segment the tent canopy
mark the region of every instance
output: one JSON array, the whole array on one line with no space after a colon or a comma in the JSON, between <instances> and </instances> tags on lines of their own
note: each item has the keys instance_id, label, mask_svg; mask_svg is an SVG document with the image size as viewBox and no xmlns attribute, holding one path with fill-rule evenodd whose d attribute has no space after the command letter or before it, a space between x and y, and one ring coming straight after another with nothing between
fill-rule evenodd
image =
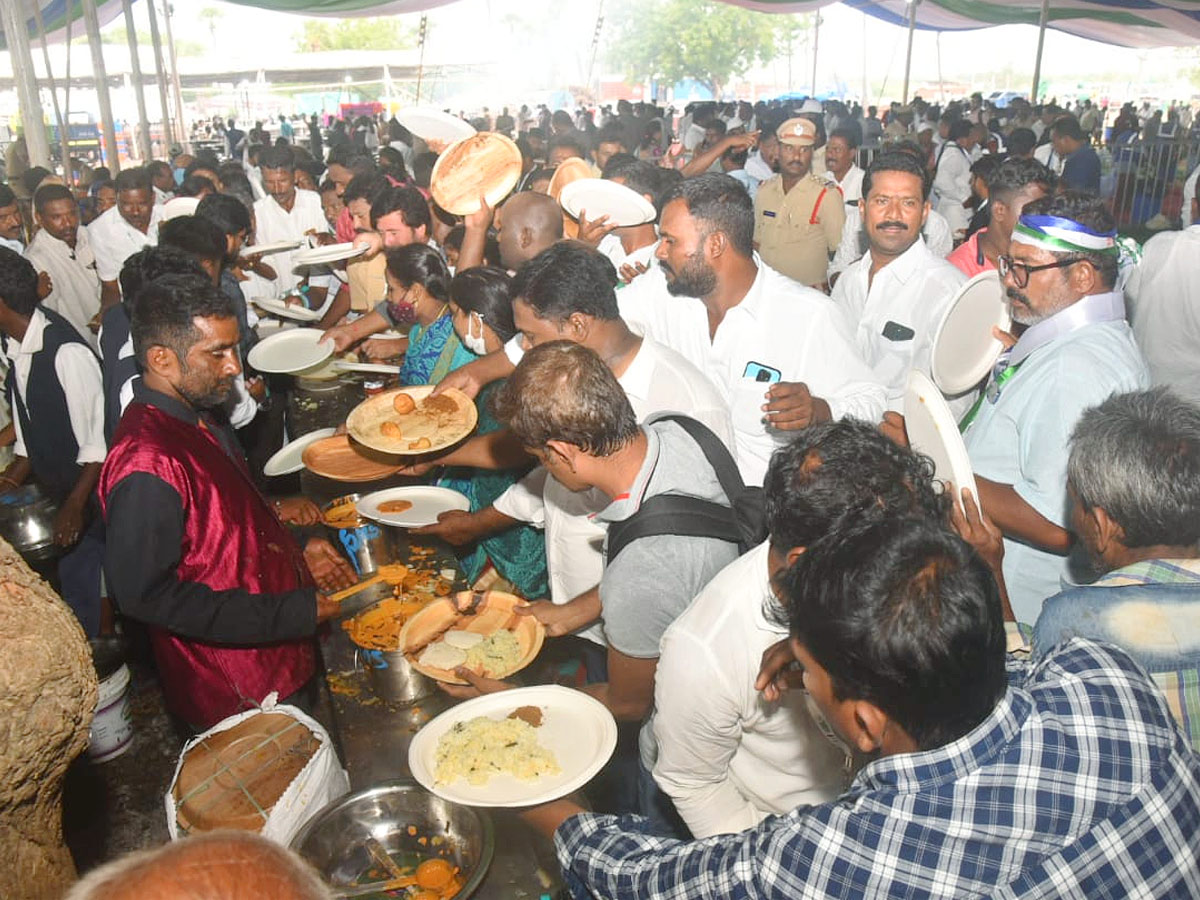
<instances>
[{"instance_id":1,"label":"tent canopy","mask_svg":"<svg viewBox=\"0 0 1200 900\"><path fill-rule=\"evenodd\" d=\"M1097 41L1134 48L1188 45L1200 43L1200 0L1055 0L1048 11L1047 24L1050 28ZM917 0L916 27L924 30L959 31L1006 24L1038 24L1043 0ZM455 0L228 0L239 5L312 16L345 17L390 15L418 12L455 2ZM68 15L73 22L82 15L80 0L33 0L40 3L49 41L63 41ZM847 6L893 24L907 25L910 5L906 0L841 0ZM815 11L837 0L721 0L752 10L775 13L802 13ZM120 14L120 0L97 0L101 25ZM29 18L30 38L37 38L33 16ZM75 24L73 34L83 34L82 23Z\"/></svg>"}]
</instances>

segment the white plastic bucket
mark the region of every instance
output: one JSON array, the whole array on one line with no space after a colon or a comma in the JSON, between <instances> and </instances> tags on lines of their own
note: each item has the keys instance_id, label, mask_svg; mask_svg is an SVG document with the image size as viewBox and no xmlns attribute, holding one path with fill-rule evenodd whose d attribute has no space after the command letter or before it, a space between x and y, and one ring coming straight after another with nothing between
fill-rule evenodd
<instances>
[{"instance_id":1,"label":"white plastic bucket","mask_svg":"<svg viewBox=\"0 0 1200 900\"><path fill-rule=\"evenodd\" d=\"M132 739L133 727L129 706L129 695L130 672L127 665L121 664L112 674L100 681L97 707L90 731L90 741L87 751L89 758L96 762L104 762L116 758L128 749Z\"/></svg>"}]
</instances>

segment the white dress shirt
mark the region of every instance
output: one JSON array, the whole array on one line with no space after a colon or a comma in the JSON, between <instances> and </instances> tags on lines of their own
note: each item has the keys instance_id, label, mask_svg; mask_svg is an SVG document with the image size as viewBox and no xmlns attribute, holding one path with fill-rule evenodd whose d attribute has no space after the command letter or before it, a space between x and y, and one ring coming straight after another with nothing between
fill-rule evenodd
<instances>
[{"instance_id":1,"label":"white dress shirt","mask_svg":"<svg viewBox=\"0 0 1200 900\"><path fill-rule=\"evenodd\" d=\"M843 195L844 202L848 205L852 204L857 205L862 195L862 187L865 171L856 164L852 164L842 179L838 180L832 171L826 169L825 176L829 182L838 186Z\"/></svg>"},{"instance_id":2,"label":"white dress shirt","mask_svg":"<svg viewBox=\"0 0 1200 900\"><path fill-rule=\"evenodd\" d=\"M104 213L87 226L88 236L96 264L97 274L101 281L112 282L117 280L125 260L142 248L157 244L158 230L162 207L157 204L153 206L147 232L143 233L126 221L120 214L119 207L115 206Z\"/></svg>"},{"instance_id":3,"label":"white dress shirt","mask_svg":"<svg viewBox=\"0 0 1200 900\"><path fill-rule=\"evenodd\" d=\"M869 242L864 229L858 204L846 204L846 220L843 230L841 240L828 269L830 280L836 274L842 273L863 256L869 246ZM922 231L922 236L929 251L935 256L941 258L947 257L953 251L953 240L948 222L937 210L931 208Z\"/></svg>"},{"instance_id":4,"label":"white dress shirt","mask_svg":"<svg viewBox=\"0 0 1200 900\"><path fill-rule=\"evenodd\" d=\"M623 318L634 328L679 352L710 378L728 405L735 436L735 454L743 479L749 484L761 485L772 452L795 437L791 431L777 431L763 423L768 383L756 380L747 370L753 364L778 371L782 382L805 382L813 396L827 401L834 419L849 416L877 422L885 407L885 393L868 364L860 356L846 318L826 295L801 285L763 264L756 254L758 274L743 300L726 313L714 336L710 336L706 306L696 298L670 295L662 270L657 266L617 292Z\"/></svg>"},{"instance_id":5,"label":"white dress shirt","mask_svg":"<svg viewBox=\"0 0 1200 900\"><path fill-rule=\"evenodd\" d=\"M658 244L657 240L647 245L638 248L631 252L626 251L620 237L614 233L610 233L601 240L597 248L600 253L611 261L619 276L622 266L640 264L648 266L653 263Z\"/></svg>"},{"instance_id":6,"label":"white dress shirt","mask_svg":"<svg viewBox=\"0 0 1200 900\"><path fill-rule=\"evenodd\" d=\"M756 150L747 159L744 169L746 173L760 182L768 180L776 174L768 163L763 158L760 151Z\"/></svg>"},{"instance_id":7,"label":"white dress shirt","mask_svg":"<svg viewBox=\"0 0 1200 900\"><path fill-rule=\"evenodd\" d=\"M970 169L972 162L969 152L955 142L948 142L940 152L933 187L937 211L942 214L950 225L952 236L960 236L959 232L965 232L970 222L971 212L961 204L971 196L971 180Z\"/></svg>"},{"instance_id":8,"label":"white dress shirt","mask_svg":"<svg viewBox=\"0 0 1200 900\"><path fill-rule=\"evenodd\" d=\"M568 490L539 467L507 490L492 504L500 513L544 529L551 599L556 604L566 603L598 585L604 568L604 527L591 518L611 503L608 497L593 489L578 493ZM618 380L630 401L638 422L657 412L673 411L690 415L712 429L727 446L733 446L727 407L709 380L679 354L645 337L637 354ZM597 622L578 633L599 644L605 644L601 625Z\"/></svg>"},{"instance_id":9,"label":"white dress shirt","mask_svg":"<svg viewBox=\"0 0 1200 900\"><path fill-rule=\"evenodd\" d=\"M106 445L104 434L104 400L100 366L96 357L86 345L71 343L60 347L55 358L55 371L64 393L72 430L79 448L75 461L80 465L105 461ZM49 321L40 310L34 309L24 338L19 344L11 338L4 338L4 349L9 363L14 367L18 397L25 401L34 354L42 350L44 333ZM28 457L19 416L14 413L12 417L15 428L15 454Z\"/></svg>"},{"instance_id":10,"label":"white dress shirt","mask_svg":"<svg viewBox=\"0 0 1200 900\"><path fill-rule=\"evenodd\" d=\"M799 805L824 803L838 796L844 787L844 752L827 738L809 710L806 691L790 689L778 703L768 703L754 687L764 650L787 636L787 630L767 620L764 610L777 602L769 585L768 543L764 542L724 568L664 632L655 679L655 711L651 722L657 754L652 774L697 839L752 828L768 815L788 813Z\"/></svg>"},{"instance_id":11,"label":"white dress shirt","mask_svg":"<svg viewBox=\"0 0 1200 900\"><path fill-rule=\"evenodd\" d=\"M295 200L291 211L284 210L273 197L267 196L253 203L256 216L256 242L263 245L279 241L303 241L301 248L272 254L266 261L276 272L275 287L277 297L301 284L302 277L293 271L296 255L307 246L305 232L312 230L321 233L329 233L331 229L323 214L319 193L297 188Z\"/></svg>"},{"instance_id":12,"label":"white dress shirt","mask_svg":"<svg viewBox=\"0 0 1200 900\"><path fill-rule=\"evenodd\" d=\"M100 310L100 282L86 227L80 227L77 231L75 250L43 228L36 233L26 252L26 256L35 269L50 274L53 290L43 301L44 306L57 312L70 322L95 351L98 347L97 337L87 325Z\"/></svg>"},{"instance_id":13,"label":"white dress shirt","mask_svg":"<svg viewBox=\"0 0 1200 900\"><path fill-rule=\"evenodd\" d=\"M931 376L931 359L935 332L950 302L967 278L952 264L931 254L920 236L909 249L878 271L868 284L873 259L870 252L844 272L833 289L832 300L844 311L855 330L857 348L887 390L888 409L901 413L910 370L915 369ZM973 402L973 393L969 393L950 403L956 417L965 414Z\"/></svg>"},{"instance_id":14,"label":"white dress shirt","mask_svg":"<svg viewBox=\"0 0 1200 900\"><path fill-rule=\"evenodd\" d=\"M1154 384L1168 386L1181 396L1195 403L1200 403L1200 284L1197 277L1200 273L1200 223L1179 231L1163 232L1151 238L1144 246L1142 258L1126 287L1135 338L1148 363Z\"/></svg>"}]
</instances>

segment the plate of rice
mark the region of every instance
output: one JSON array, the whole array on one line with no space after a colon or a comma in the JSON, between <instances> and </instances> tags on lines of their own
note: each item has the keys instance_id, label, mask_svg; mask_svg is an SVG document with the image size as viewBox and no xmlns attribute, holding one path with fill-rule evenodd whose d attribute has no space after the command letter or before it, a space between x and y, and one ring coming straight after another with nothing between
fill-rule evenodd
<instances>
[{"instance_id":1,"label":"plate of rice","mask_svg":"<svg viewBox=\"0 0 1200 900\"><path fill-rule=\"evenodd\" d=\"M556 685L541 685L498 692L463 702L433 719L418 732L409 746L408 764L413 777L424 787L441 798L470 806L519 807L549 802L583 787L610 758L616 746L617 726L610 712L598 701L583 692Z\"/></svg>"}]
</instances>

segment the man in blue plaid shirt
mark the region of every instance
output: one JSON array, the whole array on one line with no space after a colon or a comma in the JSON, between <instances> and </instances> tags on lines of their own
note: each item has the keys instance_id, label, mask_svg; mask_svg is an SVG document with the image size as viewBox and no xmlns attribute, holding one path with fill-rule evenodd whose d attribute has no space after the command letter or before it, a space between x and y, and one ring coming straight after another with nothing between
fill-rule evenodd
<instances>
[{"instance_id":1,"label":"man in blue plaid shirt","mask_svg":"<svg viewBox=\"0 0 1200 900\"><path fill-rule=\"evenodd\" d=\"M812 698L841 738L871 759L840 799L769 818L751 830L689 843L655 836L642 818L591 815L564 799L526 811L527 822L555 834L558 855L571 891L578 898L938 898L987 897L1124 898L1200 898L1200 766L1150 678L1119 649L1076 638L1051 650L1032 667L1006 669L1004 626L995 582L986 566L964 542L932 522L874 516L815 542L787 576L785 587L792 647Z\"/></svg>"}]
</instances>

